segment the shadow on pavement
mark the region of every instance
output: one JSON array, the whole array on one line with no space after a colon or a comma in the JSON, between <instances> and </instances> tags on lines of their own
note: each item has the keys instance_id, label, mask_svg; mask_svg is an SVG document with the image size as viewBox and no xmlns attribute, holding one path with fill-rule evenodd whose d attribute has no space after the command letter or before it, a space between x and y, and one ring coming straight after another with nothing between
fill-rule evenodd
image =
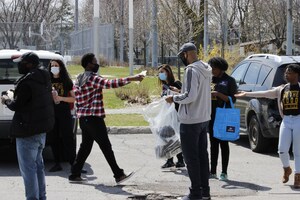
<instances>
[{"instance_id":1,"label":"shadow on pavement","mask_svg":"<svg viewBox=\"0 0 300 200\"><path fill-rule=\"evenodd\" d=\"M176 175L183 175L187 177L188 177L188 173L186 168L170 168L169 170L167 169L162 170L163 173L174 173Z\"/></svg>"},{"instance_id":2,"label":"shadow on pavement","mask_svg":"<svg viewBox=\"0 0 300 200\"><path fill-rule=\"evenodd\" d=\"M224 181L227 183L223 185L222 188L227 189L244 189L242 188L258 191L268 191L272 189L272 188L264 186L261 186L256 184L245 182L234 181L228 180L229 181Z\"/></svg>"},{"instance_id":3,"label":"shadow on pavement","mask_svg":"<svg viewBox=\"0 0 300 200\"><path fill-rule=\"evenodd\" d=\"M133 194L123 190L123 187L126 185L114 185L116 186L110 185L99 184L85 183L81 183L81 185L93 186L95 189L100 191L104 193L110 194L123 195L130 196L128 195L133 195ZM127 184L126 186L128 186Z\"/></svg>"}]
</instances>

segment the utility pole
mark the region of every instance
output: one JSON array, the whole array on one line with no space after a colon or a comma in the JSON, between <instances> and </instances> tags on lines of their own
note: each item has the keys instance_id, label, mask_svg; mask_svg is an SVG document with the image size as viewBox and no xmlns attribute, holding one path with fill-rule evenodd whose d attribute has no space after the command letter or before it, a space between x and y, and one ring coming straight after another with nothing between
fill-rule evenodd
<instances>
[{"instance_id":1,"label":"utility pole","mask_svg":"<svg viewBox=\"0 0 300 200\"><path fill-rule=\"evenodd\" d=\"M75 27L74 27L76 32L77 30L78 32L78 0L75 0L75 21L74 19L75 23Z\"/></svg>"},{"instance_id":2,"label":"utility pole","mask_svg":"<svg viewBox=\"0 0 300 200\"><path fill-rule=\"evenodd\" d=\"M208 37L208 29L207 31L208 27L208 5L207 0L204 0L204 32L203 45L204 57L208 56L207 55Z\"/></svg>"},{"instance_id":3,"label":"utility pole","mask_svg":"<svg viewBox=\"0 0 300 200\"><path fill-rule=\"evenodd\" d=\"M223 59L225 56L225 51L227 44L227 35L228 27L227 23L228 25L227 18L227 0L224 0L223 3L224 3L223 8L223 15L222 32L222 37L223 35L222 42L221 55Z\"/></svg>"},{"instance_id":4,"label":"utility pole","mask_svg":"<svg viewBox=\"0 0 300 200\"><path fill-rule=\"evenodd\" d=\"M179 16L180 12L179 11L179 1L177 1L177 52L179 52L180 44L180 35L179 22L180 24ZM179 61L179 57L177 55L177 62L178 76L178 80L181 80L181 73Z\"/></svg>"},{"instance_id":5,"label":"utility pole","mask_svg":"<svg viewBox=\"0 0 300 200\"><path fill-rule=\"evenodd\" d=\"M158 32L157 23L157 0L152 0L152 67L157 68L158 64L158 52L157 54L158 48L158 37L157 30Z\"/></svg>"},{"instance_id":6,"label":"utility pole","mask_svg":"<svg viewBox=\"0 0 300 200\"><path fill-rule=\"evenodd\" d=\"M100 7L99 0L94 0L94 10L93 27L93 39L92 43L93 47L93 53L94 53L97 60L99 63L99 37L98 32L99 16L100 10L99 5ZM98 72L99 74L99 71Z\"/></svg>"},{"instance_id":7,"label":"utility pole","mask_svg":"<svg viewBox=\"0 0 300 200\"><path fill-rule=\"evenodd\" d=\"M287 0L287 31L286 36L287 34L286 47L286 55L292 55L292 42L293 34L293 30L292 25L293 27L292 16L292 0Z\"/></svg>"},{"instance_id":8,"label":"utility pole","mask_svg":"<svg viewBox=\"0 0 300 200\"><path fill-rule=\"evenodd\" d=\"M146 55L145 66L148 66L150 54L149 56L149 48L150 34L148 30L147 29L146 38L146 44L145 49L146 47ZM149 8L150 7L149 4L149 0L146 0L146 19L148 20L150 19L150 15Z\"/></svg>"},{"instance_id":9,"label":"utility pole","mask_svg":"<svg viewBox=\"0 0 300 200\"><path fill-rule=\"evenodd\" d=\"M132 77L133 73L133 0L129 0L129 62L130 74Z\"/></svg>"},{"instance_id":10,"label":"utility pole","mask_svg":"<svg viewBox=\"0 0 300 200\"><path fill-rule=\"evenodd\" d=\"M124 0L119 0L120 2L119 1L121 12L120 27L120 49L119 53L120 58L120 62L123 66L124 59L123 54L124 56L124 20L123 22L124 18Z\"/></svg>"}]
</instances>

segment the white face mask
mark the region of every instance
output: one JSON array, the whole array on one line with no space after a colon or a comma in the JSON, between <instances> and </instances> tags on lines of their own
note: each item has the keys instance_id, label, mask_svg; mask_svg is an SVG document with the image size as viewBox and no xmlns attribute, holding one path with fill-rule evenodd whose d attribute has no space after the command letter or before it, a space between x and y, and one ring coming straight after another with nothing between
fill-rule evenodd
<instances>
[{"instance_id":1,"label":"white face mask","mask_svg":"<svg viewBox=\"0 0 300 200\"><path fill-rule=\"evenodd\" d=\"M51 73L54 75L58 75L60 71L59 67L51 67Z\"/></svg>"}]
</instances>

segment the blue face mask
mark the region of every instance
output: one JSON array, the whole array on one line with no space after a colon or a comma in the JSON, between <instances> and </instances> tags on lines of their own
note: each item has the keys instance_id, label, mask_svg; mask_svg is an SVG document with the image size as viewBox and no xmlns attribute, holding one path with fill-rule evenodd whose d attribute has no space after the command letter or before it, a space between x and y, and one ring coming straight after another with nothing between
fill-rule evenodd
<instances>
[{"instance_id":1,"label":"blue face mask","mask_svg":"<svg viewBox=\"0 0 300 200\"><path fill-rule=\"evenodd\" d=\"M159 73L159 79L163 81L166 81L167 79L167 77L165 73Z\"/></svg>"}]
</instances>

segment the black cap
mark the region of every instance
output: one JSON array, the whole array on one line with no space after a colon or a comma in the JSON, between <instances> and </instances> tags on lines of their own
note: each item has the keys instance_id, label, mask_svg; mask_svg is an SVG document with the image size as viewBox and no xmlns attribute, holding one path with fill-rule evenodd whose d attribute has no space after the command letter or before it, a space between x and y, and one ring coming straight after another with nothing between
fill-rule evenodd
<instances>
[{"instance_id":1,"label":"black cap","mask_svg":"<svg viewBox=\"0 0 300 200\"><path fill-rule=\"evenodd\" d=\"M195 45L193 43L189 42L184 44L183 44L179 50L178 54L176 55L178 56L184 52L196 50L194 51L198 50L197 49Z\"/></svg>"},{"instance_id":2,"label":"black cap","mask_svg":"<svg viewBox=\"0 0 300 200\"><path fill-rule=\"evenodd\" d=\"M26 53L25 53L21 56L20 57L13 60L13 62L17 62L26 61L29 63L35 64L39 64L39 57L37 56L38 55L32 52L28 52Z\"/></svg>"}]
</instances>

